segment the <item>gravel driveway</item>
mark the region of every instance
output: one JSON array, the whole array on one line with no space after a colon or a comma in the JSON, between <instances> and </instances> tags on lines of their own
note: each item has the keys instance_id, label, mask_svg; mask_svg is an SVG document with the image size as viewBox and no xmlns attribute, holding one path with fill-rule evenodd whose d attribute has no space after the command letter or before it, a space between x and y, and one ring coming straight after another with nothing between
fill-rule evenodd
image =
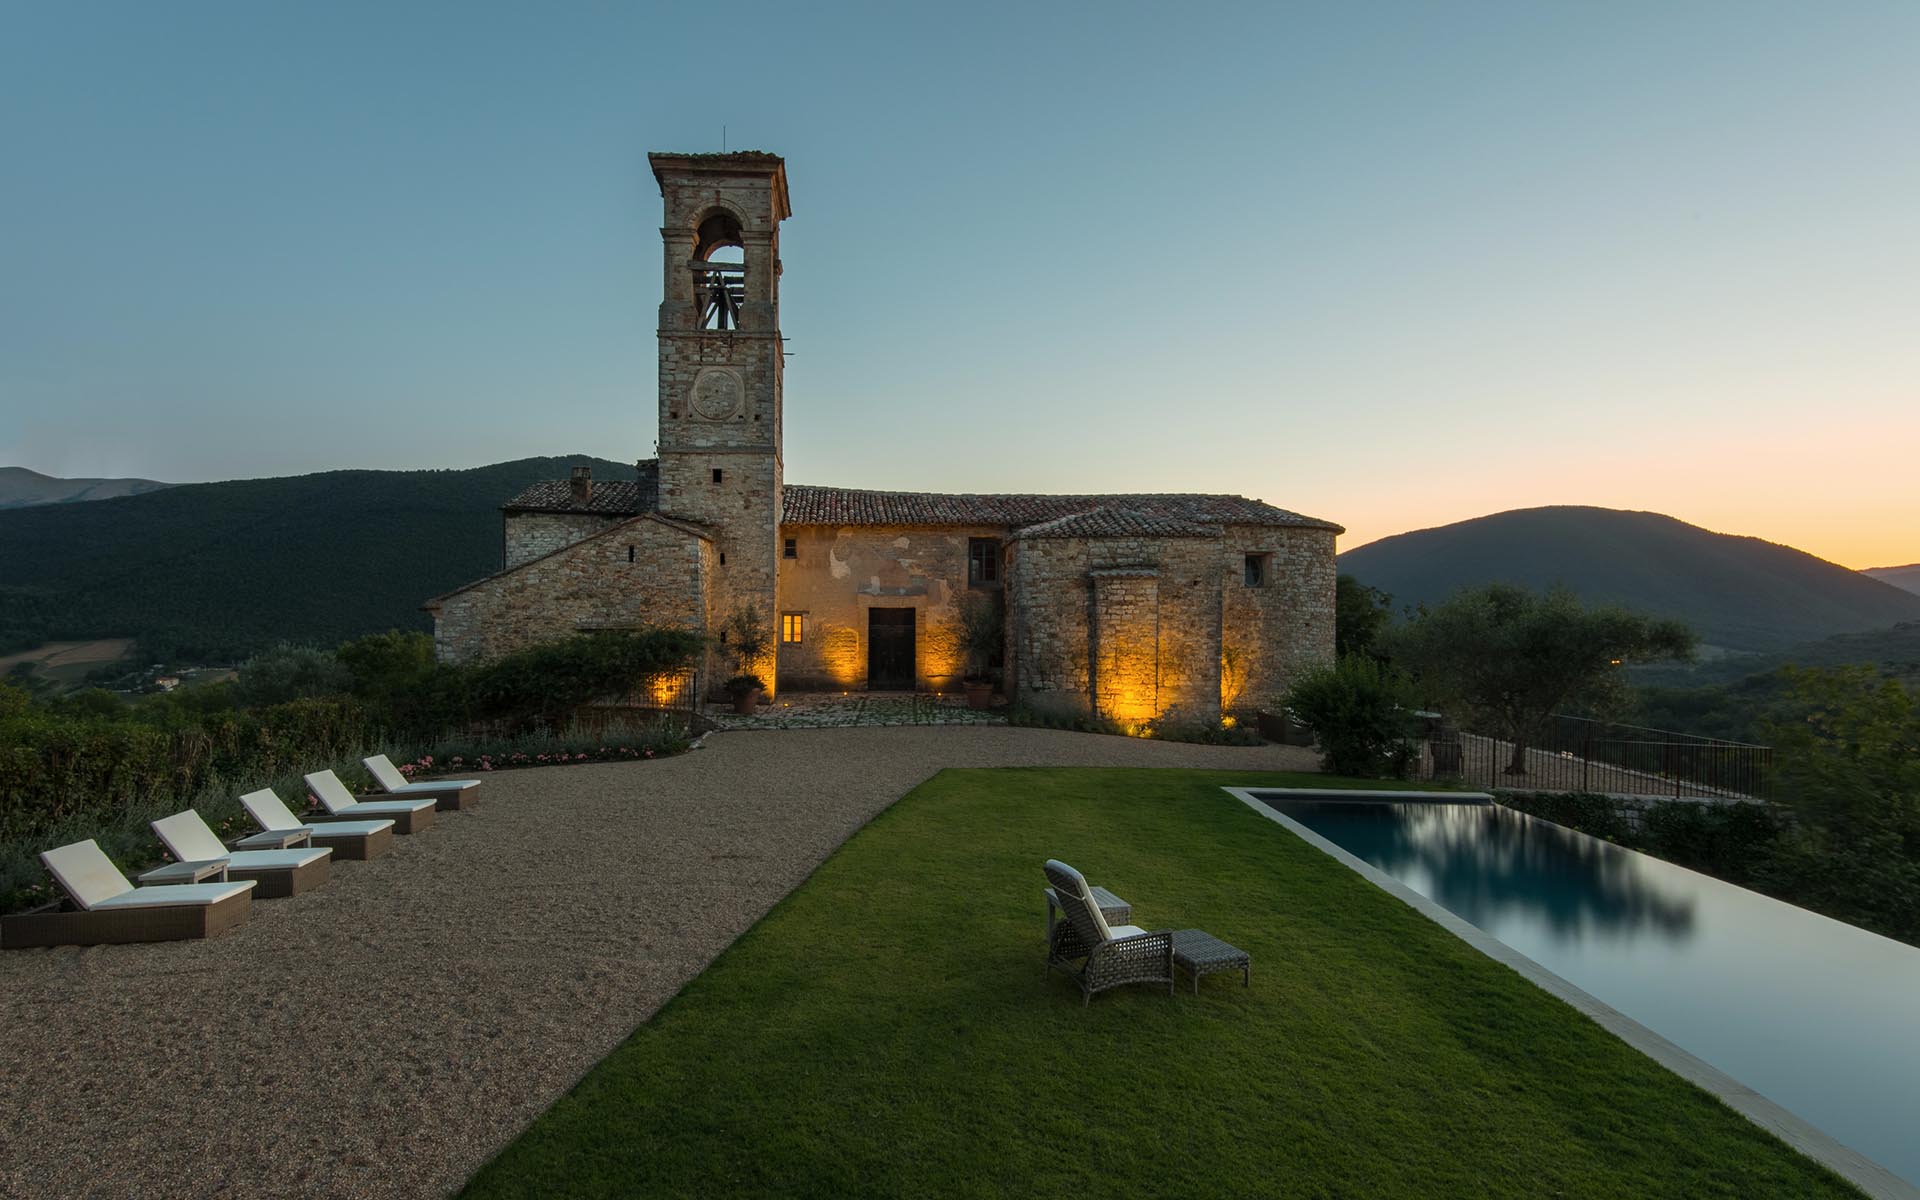
<instances>
[{"instance_id":1,"label":"gravel driveway","mask_svg":"<svg viewBox=\"0 0 1920 1200\"><path fill-rule=\"evenodd\" d=\"M490 779L476 810L448 814L377 861L336 864L327 887L295 898L257 902L249 924L214 941L0 952L0 1193L10 1196L248 1195L421 1196L454 1190L877 812L944 766L1069 765L1313 769L1312 755L1294 748L1206 747L1010 727L910 727L731 733L712 736L704 749L668 760L505 772Z\"/></svg>"}]
</instances>

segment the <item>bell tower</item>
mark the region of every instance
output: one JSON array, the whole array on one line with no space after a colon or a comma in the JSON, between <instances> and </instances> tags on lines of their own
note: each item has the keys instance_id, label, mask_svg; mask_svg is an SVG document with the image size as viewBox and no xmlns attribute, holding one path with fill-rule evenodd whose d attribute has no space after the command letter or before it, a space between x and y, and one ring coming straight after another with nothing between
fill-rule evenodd
<instances>
[{"instance_id":1,"label":"bell tower","mask_svg":"<svg viewBox=\"0 0 1920 1200\"><path fill-rule=\"evenodd\" d=\"M764 152L648 155L663 198L663 297L659 312L659 509L663 514L700 524L715 538L714 574L709 594L708 626L718 628L741 609L755 608L772 642L777 620L776 578L782 496L782 394L783 348L778 321L779 225L790 213L783 158ZM756 672L773 692L775 656L770 652Z\"/></svg>"}]
</instances>

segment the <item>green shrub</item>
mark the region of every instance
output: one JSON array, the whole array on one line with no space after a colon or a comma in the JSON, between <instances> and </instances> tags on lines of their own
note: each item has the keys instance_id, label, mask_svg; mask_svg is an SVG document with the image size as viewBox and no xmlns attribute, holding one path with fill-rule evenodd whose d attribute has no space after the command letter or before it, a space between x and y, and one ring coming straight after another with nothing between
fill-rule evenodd
<instances>
[{"instance_id":1,"label":"green shrub","mask_svg":"<svg viewBox=\"0 0 1920 1200\"><path fill-rule=\"evenodd\" d=\"M240 667L234 690L234 700L243 707L256 708L302 699L347 694L351 689L352 675L331 650L284 643L246 660Z\"/></svg>"},{"instance_id":2,"label":"green shrub","mask_svg":"<svg viewBox=\"0 0 1920 1200\"><path fill-rule=\"evenodd\" d=\"M1365 778L1405 777L1418 759L1412 689L1402 674L1365 655L1350 655L1329 666L1310 671L1294 684L1285 698L1285 707L1314 734L1326 772Z\"/></svg>"},{"instance_id":3,"label":"green shrub","mask_svg":"<svg viewBox=\"0 0 1920 1200\"><path fill-rule=\"evenodd\" d=\"M689 668L706 642L702 635L681 629L651 628L638 630L593 632L538 645L471 670L472 715L520 729L561 724L581 704L626 696L653 680Z\"/></svg>"}]
</instances>

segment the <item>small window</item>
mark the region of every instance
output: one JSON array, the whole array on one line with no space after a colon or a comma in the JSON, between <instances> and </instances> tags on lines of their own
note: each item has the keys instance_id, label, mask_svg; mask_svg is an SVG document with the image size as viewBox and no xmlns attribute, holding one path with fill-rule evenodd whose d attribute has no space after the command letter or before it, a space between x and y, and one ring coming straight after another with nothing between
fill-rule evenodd
<instances>
[{"instance_id":1,"label":"small window","mask_svg":"<svg viewBox=\"0 0 1920 1200\"><path fill-rule=\"evenodd\" d=\"M968 584L975 587L994 587L999 585L1000 541L994 538L969 538Z\"/></svg>"},{"instance_id":2,"label":"small window","mask_svg":"<svg viewBox=\"0 0 1920 1200\"><path fill-rule=\"evenodd\" d=\"M804 635L805 613L787 613L782 615L782 644L798 645L803 643Z\"/></svg>"},{"instance_id":3,"label":"small window","mask_svg":"<svg viewBox=\"0 0 1920 1200\"><path fill-rule=\"evenodd\" d=\"M636 547L630 544L627 548L627 561L633 564L636 560Z\"/></svg>"},{"instance_id":4,"label":"small window","mask_svg":"<svg viewBox=\"0 0 1920 1200\"><path fill-rule=\"evenodd\" d=\"M783 557L786 559L797 559L797 539L791 538L786 538L783 542Z\"/></svg>"},{"instance_id":5,"label":"small window","mask_svg":"<svg viewBox=\"0 0 1920 1200\"><path fill-rule=\"evenodd\" d=\"M1269 554L1246 554L1244 561L1244 582L1247 587L1264 587L1267 583Z\"/></svg>"},{"instance_id":6,"label":"small window","mask_svg":"<svg viewBox=\"0 0 1920 1200\"><path fill-rule=\"evenodd\" d=\"M726 566L726 556L725 552L720 552L718 555L718 562L720 566Z\"/></svg>"},{"instance_id":7,"label":"small window","mask_svg":"<svg viewBox=\"0 0 1920 1200\"><path fill-rule=\"evenodd\" d=\"M711 480L713 484L721 484L723 481L723 470L719 468L713 468L711 471Z\"/></svg>"}]
</instances>

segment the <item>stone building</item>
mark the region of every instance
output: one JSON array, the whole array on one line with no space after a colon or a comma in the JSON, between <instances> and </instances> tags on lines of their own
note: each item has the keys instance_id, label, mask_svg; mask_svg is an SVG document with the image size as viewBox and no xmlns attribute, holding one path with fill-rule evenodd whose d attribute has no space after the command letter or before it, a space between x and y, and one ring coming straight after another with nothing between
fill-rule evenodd
<instances>
[{"instance_id":1,"label":"stone building","mask_svg":"<svg viewBox=\"0 0 1920 1200\"><path fill-rule=\"evenodd\" d=\"M1257 706L1284 689L1301 668L1332 659L1336 525L1231 494L983 495L894 492L784 484L782 454L784 352L779 323L779 225L790 214L783 159L766 153L649 156L664 201L662 301L659 312L658 457L638 463L634 480L595 480L584 466L569 479L535 484L503 505L503 570L429 602L439 655L450 662L485 658L579 630L669 623L717 634L735 613L757 612L776 648L756 669L770 690L956 689L965 671L959 632L963 606L997 598L1005 629L1002 689L1017 702L1127 721L1214 720L1224 711ZM699 686L710 692L726 672L717 645Z\"/></svg>"}]
</instances>

